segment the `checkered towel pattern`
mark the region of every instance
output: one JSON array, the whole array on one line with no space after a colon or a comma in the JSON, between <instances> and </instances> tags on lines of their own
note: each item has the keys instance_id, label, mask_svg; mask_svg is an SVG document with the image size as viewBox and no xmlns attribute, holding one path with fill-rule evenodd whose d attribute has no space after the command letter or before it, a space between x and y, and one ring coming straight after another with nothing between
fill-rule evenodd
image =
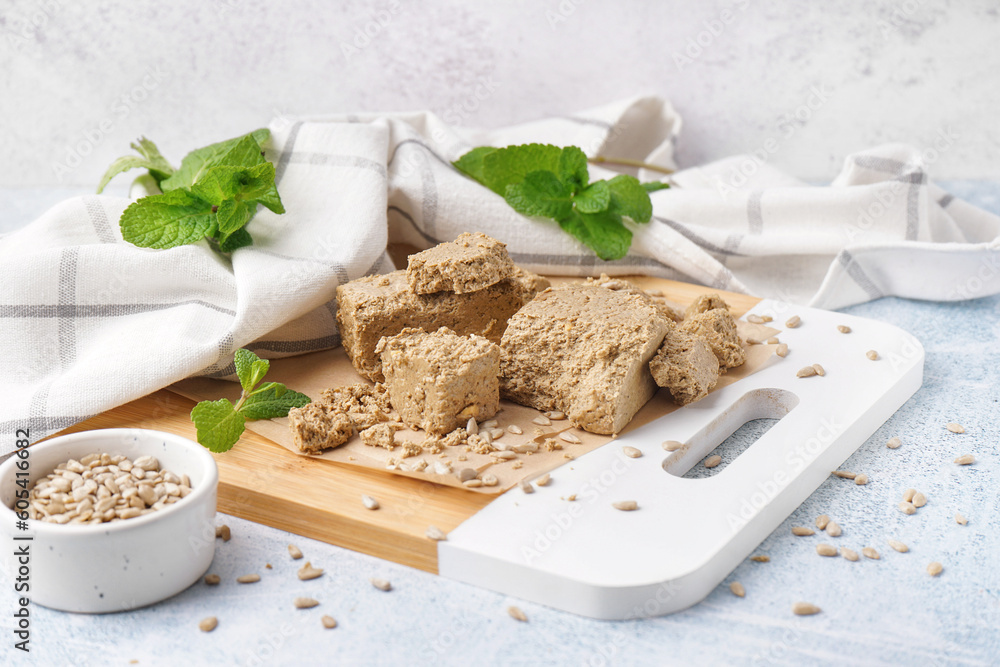
<instances>
[{"instance_id":1,"label":"checkered towel pattern","mask_svg":"<svg viewBox=\"0 0 1000 667\"><path fill-rule=\"evenodd\" d=\"M0 434L0 455L13 451L15 429L29 429L32 441L193 374L231 378L233 350L243 346L272 359L337 346L335 286L360 276L393 270L385 248L391 242L426 247L468 231L482 231L506 242L515 262L534 271L568 275L644 273L833 309L890 294L925 299L960 299L1000 292L1000 219L955 199L928 182L921 152L907 146L887 146L849 157L841 174L829 187L810 187L770 168L762 157L737 157L674 175L678 188L653 193L655 220L636 229L631 253L620 261L603 263L551 223L521 218L499 197L456 172L448 163L473 146L542 142L580 146L588 153L644 160L673 168L673 146L682 122L667 102L645 97L567 116L487 132L448 126L431 113L276 119L266 156L276 163L279 189L288 212L280 217L262 208L250 226L256 244L236 251L229 262L203 243L159 252L123 243L116 222L129 200L100 195L66 200L23 229L0 238ZM594 179L612 174L594 166ZM659 179L656 173L640 173L642 180Z\"/></svg>"}]
</instances>

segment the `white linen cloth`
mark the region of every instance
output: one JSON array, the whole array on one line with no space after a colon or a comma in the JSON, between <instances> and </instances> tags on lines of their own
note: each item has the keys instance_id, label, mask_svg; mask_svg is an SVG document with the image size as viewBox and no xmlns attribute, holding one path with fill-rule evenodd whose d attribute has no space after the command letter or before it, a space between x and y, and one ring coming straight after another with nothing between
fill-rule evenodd
<instances>
[{"instance_id":1,"label":"white linen cloth","mask_svg":"<svg viewBox=\"0 0 1000 667\"><path fill-rule=\"evenodd\" d=\"M629 256L606 264L550 222L526 219L512 210L503 199L453 169L449 162L474 146L539 142L580 146L588 154L643 160L673 168L672 148L682 122L667 101L640 97L581 113L489 131L450 127L430 113L276 119L266 157L276 164L279 191L288 212L280 217L262 208L249 226L255 245L235 251L230 261L214 253L205 242L163 251L137 248L122 241L117 222L129 200L99 195L71 198L0 242L0 453L13 451L15 429L29 429L31 441L194 374L231 377L233 351L242 346L271 358L337 346L335 287L354 278L393 269L385 249L389 240L424 247L476 230L505 241L515 262L534 271L568 275L645 273L827 308L837 308L888 295L937 300L970 298L1000 292L1000 218L956 200L928 181L924 163L933 157L906 146L885 146L848 157L840 175L827 187L809 186L769 168L764 156L735 158L679 172L671 179L680 187L653 193L654 221L632 227L636 235ZM613 174L592 166L592 179ZM641 173L643 181L660 178L656 173Z\"/></svg>"}]
</instances>

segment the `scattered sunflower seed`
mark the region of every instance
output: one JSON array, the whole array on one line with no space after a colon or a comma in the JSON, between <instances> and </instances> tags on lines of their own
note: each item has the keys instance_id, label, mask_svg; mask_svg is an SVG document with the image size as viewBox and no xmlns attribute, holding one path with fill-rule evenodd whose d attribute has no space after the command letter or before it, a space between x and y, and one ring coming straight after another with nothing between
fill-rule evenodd
<instances>
[{"instance_id":1,"label":"scattered sunflower seed","mask_svg":"<svg viewBox=\"0 0 1000 667\"><path fill-rule=\"evenodd\" d=\"M519 435L523 434L523 430L519 425L512 424L507 427L508 432L512 434Z\"/></svg>"},{"instance_id":2,"label":"scattered sunflower seed","mask_svg":"<svg viewBox=\"0 0 1000 667\"><path fill-rule=\"evenodd\" d=\"M870 547L866 547L862 549L862 554L867 558L871 559L876 560L880 559L880 554L874 548Z\"/></svg>"},{"instance_id":3,"label":"scattered sunflower seed","mask_svg":"<svg viewBox=\"0 0 1000 667\"><path fill-rule=\"evenodd\" d=\"M704 464L705 468L713 468L719 465L722 460L721 456L717 455L712 455L705 459Z\"/></svg>"},{"instance_id":4,"label":"scattered sunflower seed","mask_svg":"<svg viewBox=\"0 0 1000 667\"><path fill-rule=\"evenodd\" d=\"M778 356L783 358L787 356L788 350L788 345L785 343L781 343L776 346L775 352Z\"/></svg>"},{"instance_id":5,"label":"scattered sunflower seed","mask_svg":"<svg viewBox=\"0 0 1000 667\"><path fill-rule=\"evenodd\" d=\"M961 513L957 513L955 516L955 520L957 524L963 525L967 525L968 522L966 518Z\"/></svg>"},{"instance_id":6,"label":"scattered sunflower seed","mask_svg":"<svg viewBox=\"0 0 1000 667\"><path fill-rule=\"evenodd\" d=\"M865 485L869 482L869 478L867 474L862 473L856 476L854 481L856 485Z\"/></svg>"},{"instance_id":7,"label":"scattered sunflower seed","mask_svg":"<svg viewBox=\"0 0 1000 667\"><path fill-rule=\"evenodd\" d=\"M569 443L574 444L579 444L582 442L581 439L574 434L568 431L564 431L559 434L559 438Z\"/></svg>"},{"instance_id":8,"label":"scattered sunflower seed","mask_svg":"<svg viewBox=\"0 0 1000 667\"><path fill-rule=\"evenodd\" d=\"M376 510L380 508L379 502L374 498L368 495L362 495L362 500L364 507L370 510Z\"/></svg>"},{"instance_id":9,"label":"scattered sunflower seed","mask_svg":"<svg viewBox=\"0 0 1000 667\"><path fill-rule=\"evenodd\" d=\"M633 511L638 509L637 501L632 500L628 500L624 501L619 501L612 503L612 507L618 510L623 511Z\"/></svg>"},{"instance_id":10,"label":"scattered sunflower seed","mask_svg":"<svg viewBox=\"0 0 1000 667\"><path fill-rule=\"evenodd\" d=\"M752 324L764 324L765 322L764 318L756 314L748 314L746 317L746 321Z\"/></svg>"},{"instance_id":11,"label":"scattered sunflower seed","mask_svg":"<svg viewBox=\"0 0 1000 667\"><path fill-rule=\"evenodd\" d=\"M315 579L319 577L324 573L323 569L312 566L308 560L298 571L297 574L298 578L303 581Z\"/></svg>"},{"instance_id":12,"label":"scattered sunflower seed","mask_svg":"<svg viewBox=\"0 0 1000 667\"><path fill-rule=\"evenodd\" d=\"M776 345L780 343L780 340L776 337L769 337L765 342L766 344L771 345Z\"/></svg>"},{"instance_id":13,"label":"scattered sunflower seed","mask_svg":"<svg viewBox=\"0 0 1000 667\"><path fill-rule=\"evenodd\" d=\"M205 584L210 585L219 585L221 581L221 577L217 574L207 574L204 579Z\"/></svg>"},{"instance_id":14,"label":"scattered sunflower seed","mask_svg":"<svg viewBox=\"0 0 1000 667\"><path fill-rule=\"evenodd\" d=\"M624 455L630 458L638 458L642 456L642 452L638 449L634 447L628 446L623 446L622 451Z\"/></svg>"},{"instance_id":15,"label":"scattered sunflower seed","mask_svg":"<svg viewBox=\"0 0 1000 667\"><path fill-rule=\"evenodd\" d=\"M873 350L870 350L866 352L866 357L871 360L877 360L879 359L879 355L877 351Z\"/></svg>"},{"instance_id":16,"label":"scattered sunflower seed","mask_svg":"<svg viewBox=\"0 0 1000 667\"><path fill-rule=\"evenodd\" d=\"M911 502L916 494L917 490L913 488L909 488L903 493L902 500L905 502Z\"/></svg>"},{"instance_id":17,"label":"scattered sunflower seed","mask_svg":"<svg viewBox=\"0 0 1000 667\"><path fill-rule=\"evenodd\" d=\"M474 435L479 433L479 426L474 417L470 417L467 423L466 430L468 435Z\"/></svg>"},{"instance_id":18,"label":"scattered sunflower seed","mask_svg":"<svg viewBox=\"0 0 1000 667\"><path fill-rule=\"evenodd\" d=\"M545 412L545 416L554 421L557 421L566 419L565 413L558 411Z\"/></svg>"},{"instance_id":19,"label":"scattered sunflower seed","mask_svg":"<svg viewBox=\"0 0 1000 667\"><path fill-rule=\"evenodd\" d=\"M389 591L393 588L390 581L382 579L378 578L373 578L369 580L373 586L378 589L384 591Z\"/></svg>"},{"instance_id":20,"label":"scattered sunflower seed","mask_svg":"<svg viewBox=\"0 0 1000 667\"><path fill-rule=\"evenodd\" d=\"M551 426L551 420L543 415L541 415L533 419L532 418L532 423L542 426Z\"/></svg>"},{"instance_id":21,"label":"scattered sunflower seed","mask_svg":"<svg viewBox=\"0 0 1000 667\"><path fill-rule=\"evenodd\" d=\"M821 365L817 363L818 364L813 364L812 367L817 375L820 376L825 376L825 370Z\"/></svg>"},{"instance_id":22,"label":"scattered sunflower seed","mask_svg":"<svg viewBox=\"0 0 1000 667\"><path fill-rule=\"evenodd\" d=\"M288 544L288 551L293 560L297 560L302 558L303 554L297 546L293 544Z\"/></svg>"},{"instance_id":23,"label":"scattered sunflower seed","mask_svg":"<svg viewBox=\"0 0 1000 667\"><path fill-rule=\"evenodd\" d=\"M242 575L236 578L237 582L242 584L255 583L260 581L261 577L257 574L250 574L248 575Z\"/></svg>"},{"instance_id":24,"label":"scattered sunflower seed","mask_svg":"<svg viewBox=\"0 0 1000 667\"><path fill-rule=\"evenodd\" d=\"M837 556L839 552L837 547L825 543L821 543L816 546L816 551L819 555L827 557L832 557Z\"/></svg>"},{"instance_id":25,"label":"scattered sunflower seed","mask_svg":"<svg viewBox=\"0 0 1000 667\"><path fill-rule=\"evenodd\" d=\"M905 553L909 551L908 545L897 540L889 539L888 544L895 550L901 553Z\"/></svg>"},{"instance_id":26,"label":"scattered sunflower seed","mask_svg":"<svg viewBox=\"0 0 1000 667\"><path fill-rule=\"evenodd\" d=\"M769 556L765 555L755 555L750 558L751 561L763 563L767 563L771 560Z\"/></svg>"},{"instance_id":27,"label":"scattered sunflower seed","mask_svg":"<svg viewBox=\"0 0 1000 667\"><path fill-rule=\"evenodd\" d=\"M786 321L785 326L788 328L796 328L801 324L801 320L799 316L795 315L790 318L790 319Z\"/></svg>"},{"instance_id":28,"label":"scattered sunflower seed","mask_svg":"<svg viewBox=\"0 0 1000 667\"><path fill-rule=\"evenodd\" d=\"M805 366L799 370L795 375L800 378L804 378L814 376L817 374L815 368L812 366Z\"/></svg>"},{"instance_id":29,"label":"scattered sunflower seed","mask_svg":"<svg viewBox=\"0 0 1000 667\"><path fill-rule=\"evenodd\" d=\"M838 477L848 479L855 479L857 475L853 472L842 470L835 470L832 474Z\"/></svg>"},{"instance_id":30,"label":"scattered sunflower seed","mask_svg":"<svg viewBox=\"0 0 1000 667\"><path fill-rule=\"evenodd\" d=\"M943 570L943 565L939 562L936 561L931 563L927 567L927 573L931 576L937 576L941 574Z\"/></svg>"},{"instance_id":31,"label":"scattered sunflower seed","mask_svg":"<svg viewBox=\"0 0 1000 667\"><path fill-rule=\"evenodd\" d=\"M888 440L886 444L887 448L894 449L899 448L902 443L900 437L893 437Z\"/></svg>"},{"instance_id":32,"label":"scattered sunflower seed","mask_svg":"<svg viewBox=\"0 0 1000 667\"><path fill-rule=\"evenodd\" d=\"M853 550L848 548L841 548L841 555L846 559L853 562L857 562L859 559L858 553Z\"/></svg>"},{"instance_id":33,"label":"scattered sunflower seed","mask_svg":"<svg viewBox=\"0 0 1000 667\"><path fill-rule=\"evenodd\" d=\"M925 495L921 492L917 492L913 497L911 501L914 507L919 508L925 506L927 503L927 499Z\"/></svg>"},{"instance_id":34,"label":"scattered sunflower seed","mask_svg":"<svg viewBox=\"0 0 1000 667\"><path fill-rule=\"evenodd\" d=\"M492 430L498 426L498 421L495 419L490 419L479 424L481 429L488 429Z\"/></svg>"},{"instance_id":35,"label":"scattered sunflower seed","mask_svg":"<svg viewBox=\"0 0 1000 667\"><path fill-rule=\"evenodd\" d=\"M964 427L957 423L954 422L946 424L946 428L952 433L961 434L965 432Z\"/></svg>"},{"instance_id":36,"label":"scattered sunflower seed","mask_svg":"<svg viewBox=\"0 0 1000 667\"><path fill-rule=\"evenodd\" d=\"M294 605L296 609L305 609L312 608L319 605L319 601L313 598L303 597L298 597L294 599Z\"/></svg>"},{"instance_id":37,"label":"scattered sunflower seed","mask_svg":"<svg viewBox=\"0 0 1000 667\"><path fill-rule=\"evenodd\" d=\"M218 625L218 619L213 616L211 617L207 617L201 620L198 625L199 629L203 632L212 632Z\"/></svg>"},{"instance_id":38,"label":"scattered sunflower seed","mask_svg":"<svg viewBox=\"0 0 1000 667\"><path fill-rule=\"evenodd\" d=\"M832 537L838 537L842 535L842 529L840 525L834 521L831 520L826 526L825 530L828 535Z\"/></svg>"},{"instance_id":39,"label":"scattered sunflower seed","mask_svg":"<svg viewBox=\"0 0 1000 667\"><path fill-rule=\"evenodd\" d=\"M482 476L481 480L483 486L488 486L490 487L495 486L499 483L499 479L495 475L491 473L487 473Z\"/></svg>"},{"instance_id":40,"label":"scattered sunflower seed","mask_svg":"<svg viewBox=\"0 0 1000 667\"><path fill-rule=\"evenodd\" d=\"M669 452L675 451L680 449L683 447L683 443L675 440L666 440L662 445L663 449Z\"/></svg>"},{"instance_id":41,"label":"scattered sunflower seed","mask_svg":"<svg viewBox=\"0 0 1000 667\"><path fill-rule=\"evenodd\" d=\"M434 525L430 525L427 529L425 533L426 537L431 540L436 541L447 541L447 535L440 529Z\"/></svg>"},{"instance_id":42,"label":"scattered sunflower seed","mask_svg":"<svg viewBox=\"0 0 1000 667\"><path fill-rule=\"evenodd\" d=\"M905 514L912 515L916 513L916 508L911 502L903 501L898 504L898 509Z\"/></svg>"},{"instance_id":43,"label":"scattered sunflower seed","mask_svg":"<svg viewBox=\"0 0 1000 667\"><path fill-rule=\"evenodd\" d=\"M814 615L820 613L821 609L817 606L811 603L805 602L797 602L793 604L792 610L795 615Z\"/></svg>"},{"instance_id":44,"label":"scattered sunflower seed","mask_svg":"<svg viewBox=\"0 0 1000 667\"><path fill-rule=\"evenodd\" d=\"M538 486L543 487L547 486L550 483L551 479L550 475L547 473L541 476L534 481Z\"/></svg>"},{"instance_id":45,"label":"scattered sunflower seed","mask_svg":"<svg viewBox=\"0 0 1000 667\"><path fill-rule=\"evenodd\" d=\"M517 621L522 622L527 622L528 619L524 612L517 606L509 606L507 609L508 614Z\"/></svg>"},{"instance_id":46,"label":"scattered sunflower seed","mask_svg":"<svg viewBox=\"0 0 1000 667\"><path fill-rule=\"evenodd\" d=\"M811 536L815 534L815 531L807 527L794 526L791 530L792 534L796 536Z\"/></svg>"},{"instance_id":47,"label":"scattered sunflower seed","mask_svg":"<svg viewBox=\"0 0 1000 667\"><path fill-rule=\"evenodd\" d=\"M483 486L483 481L479 479L470 479L462 482L463 486L469 488L477 488Z\"/></svg>"},{"instance_id":48,"label":"scattered sunflower seed","mask_svg":"<svg viewBox=\"0 0 1000 667\"><path fill-rule=\"evenodd\" d=\"M501 460L512 460L518 457L514 451L506 450L498 451L491 452L491 456Z\"/></svg>"},{"instance_id":49,"label":"scattered sunflower seed","mask_svg":"<svg viewBox=\"0 0 1000 667\"><path fill-rule=\"evenodd\" d=\"M954 460L954 463L961 465L969 465L975 463L975 458L972 454L967 454L959 457Z\"/></svg>"},{"instance_id":50,"label":"scattered sunflower seed","mask_svg":"<svg viewBox=\"0 0 1000 667\"><path fill-rule=\"evenodd\" d=\"M741 598L745 597L745 587L739 582L735 581L730 584L729 588L733 595Z\"/></svg>"},{"instance_id":51,"label":"scattered sunflower seed","mask_svg":"<svg viewBox=\"0 0 1000 667\"><path fill-rule=\"evenodd\" d=\"M221 537L224 542L228 542L231 538L231 531L228 525L224 524L216 527L216 538Z\"/></svg>"},{"instance_id":52,"label":"scattered sunflower seed","mask_svg":"<svg viewBox=\"0 0 1000 667\"><path fill-rule=\"evenodd\" d=\"M830 521L830 517L824 514L817 517L815 521L816 527L820 530L824 530Z\"/></svg>"},{"instance_id":53,"label":"scattered sunflower seed","mask_svg":"<svg viewBox=\"0 0 1000 667\"><path fill-rule=\"evenodd\" d=\"M491 428L489 431L490 437L495 440L502 438L505 433L504 429L498 428Z\"/></svg>"},{"instance_id":54,"label":"scattered sunflower seed","mask_svg":"<svg viewBox=\"0 0 1000 667\"><path fill-rule=\"evenodd\" d=\"M322 624L324 628L328 629L332 629L337 627L337 621L332 617L328 615L324 615L321 619Z\"/></svg>"},{"instance_id":55,"label":"scattered sunflower seed","mask_svg":"<svg viewBox=\"0 0 1000 667\"><path fill-rule=\"evenodd\" d=\"M525 480L521 480L518 485L525 494L533 494L535 490L533 486L529 481Z\"/></svg>"},{"instance_id":56,"label":"scattered sunflower seed","mask_svg":"<svg viewBox=\"0 0 1000 667\"><path fill-rule=\"evenodd\" d=\"M850 331L852 331L850 327L846 325L837 325L837 330L841 333L847 334L852 332Z\"/></svg>"}]
</instances>

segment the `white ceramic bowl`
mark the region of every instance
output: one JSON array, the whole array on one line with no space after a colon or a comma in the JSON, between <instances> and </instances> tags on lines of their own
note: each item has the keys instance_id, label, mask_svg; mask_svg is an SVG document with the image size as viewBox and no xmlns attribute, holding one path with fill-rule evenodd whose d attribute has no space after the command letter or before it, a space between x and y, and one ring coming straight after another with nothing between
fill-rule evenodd
<instances>
[{"instance_id":1,"label":"white ceramic bowl","mask_svg":"<svg viewBox=\"0 0 1000 667\"><path fill-rule=\"evenodd\" d=\"M170 433L140 429L108 429L69 434L29 447L29 488L63 462L99 451L134 459L145 454L158 458L162 469L190 477L193 491L182 500L150 514L106 524L75 525L30 521L28 531L17 530L14 509L18 456L12 456L0 466L0 530L4 535L3 558L5 570L14 579L20 566L13 552L21 545L29 545L30 591L24 594L37 604L64 611L98 613L130 610L155 603L187 589L206 572L214 556L215 542L214 532L218 479L217 467L208 450L189 439ZM13 541L14 537L33 536L33 540Z\"/></svg>"}]
</instances>

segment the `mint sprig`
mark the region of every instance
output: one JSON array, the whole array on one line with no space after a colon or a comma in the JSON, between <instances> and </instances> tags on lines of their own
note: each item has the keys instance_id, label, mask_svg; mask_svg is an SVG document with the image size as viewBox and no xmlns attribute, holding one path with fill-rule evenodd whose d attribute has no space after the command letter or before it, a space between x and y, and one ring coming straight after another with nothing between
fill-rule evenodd
<instances>
[{"instance_id":1,"label":"mint sprig","mask_svg":"<svg viewBox=\"0 0 1000 667\"><path fill-rule=\"evenodd\" d=\"M131 145L140 155L120 157L111 165L99 184L98 193L117 175L133 168L146 168L163 193L140 198L124 211L119 222L125 240L139 247L165 249L196 242L207 237L214 248L226 254L252 244L252 237L244 228L256 213L259 204L280 215L285 211L275 184L275 166L263 158L261 146L270 136L269 129L260 129L248 134L198 149L186 155L176 170L163 157L154 143L144 138Z\"/></svg>"},{"instance_id":2,"label":"mint sprig","mask_svg":"<svg viewBox=\"0 0 1000 667\"><path fill-rule=\"evenodd\" d=\"M213 452L230 451L245 430L245 422L249 420L270 419L287 416L289 410L294 407L303 407L311 401L308 396L288 389L282 383L268 382L261 384L269 369L269 361L261 359L248 349L238 349L235 354L234 362L242 390L241 396L235 406L226 398L213 401L202 401L192 409L191 418L196 428L198 442Z\"/></svg>"},{"instance_id":3,"label":"mint sprig","mask_svg":"<svg viewBox=\"0 0 1000 667\"><path fill-rule=\"evenodd\" d=\"M476 147L452 163L457 169L505 198L508 204L522 215L555 220L562 229L594 251L603 260L619 259L627 254L633 234L623 223L625 217L637 223L648 223L653 215L649 192L669 188L669 184L659 182L641 183L634 177L623 174L608 180L589 181L588 160L582 150L574 146L563 148L545 144L528 144L502 148Z\"/></svg>"}]
</instances>

